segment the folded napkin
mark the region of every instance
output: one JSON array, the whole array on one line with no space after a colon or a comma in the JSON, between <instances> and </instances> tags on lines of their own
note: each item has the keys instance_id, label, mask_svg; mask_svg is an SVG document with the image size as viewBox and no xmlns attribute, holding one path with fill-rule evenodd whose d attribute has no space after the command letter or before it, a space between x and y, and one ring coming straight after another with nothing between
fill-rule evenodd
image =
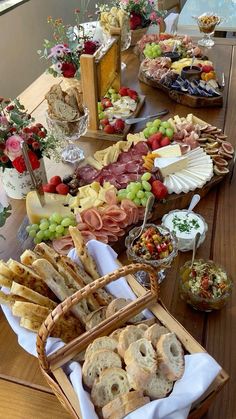
<instances>
[{"instance_id":1,"label":"folded napkin","mask_svg":"<svg viewBox=\"0 0 236 419\"><path fill-rule=\"evenodd\" d=\"M166 398L154 401L140 408L134 412L126 416L126 419L142 419L145 417L149 419L186 419L191 408L191 404L201 396L213 381L221 369L221 368L213 358L206 353L199 353L185 356L185 371L183 377L176 382L170 395ZM75 362L67 363L65 370L78 396L83 419L98 419L89 395L83 388L82 381L81 367L79 363ZM118 255L109 246L94 240L87 242L88 251L94 258L97 264L100 275L104 275L115 270L118 266L116 260ZM36 334L21 327L19 318L13 316L10 309L5 306L1 307L10 325L18 337L18 343L30 354L37 356L36 349ZM125 279L122 278L115 281L107 287L114 296L134 299L136 298ZM54 338L49 338L46 347L47 354L51 353L63 346L64 344L60 339ZM75 249L68 254L73 259L78 261Z\"/></svg>"}]
</instances>

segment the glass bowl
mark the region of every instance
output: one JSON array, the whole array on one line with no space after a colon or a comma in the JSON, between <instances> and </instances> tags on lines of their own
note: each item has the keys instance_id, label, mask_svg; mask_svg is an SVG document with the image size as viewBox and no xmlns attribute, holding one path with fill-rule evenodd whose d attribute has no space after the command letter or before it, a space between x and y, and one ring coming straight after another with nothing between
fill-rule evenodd
<instances>
[{"instance_id":1,"label":"glass bowl","mask_svg":"<svg viewBox=\"0 0 236 419\"><path fill-rule=\"evenodd\" d=\"M56 119L52 118L46 111L46 119L49 131L55 138L57 138L61 145L67 146L62 150L61 154L63 162L68 162L73 164L78 163L84 159L84 153L73 141L78 141L80 137L84 135L87 131L89 119L89 112L87 108L84 108L84 114L78 118L72 121L68 121Z\"/></svg>"},{"instance_id":2,"label":"glass bowl","mask_svg":"<svg viewBox=\"0 0 236 419\"><path fill-rule=\"evenodd\" d=\"M182 210L173 210L163 216L162 221L162 225L167 228L176 235L178 242L178 250L184 252L193 250L194 239L197 233L200 232L201 236L198 243L198 247L204 242L208 228L207 224L202 216L192 211Z\"/></svg>"},{"instance_id":3,"label":"glass bowl","mask_svg":"<svg viewBox=\"0 0 236 419\"><path fill-rule=\"evenodd\" d=\"M215 27L222 22L222 18L221 18L217 15L215 13L207 12L199 16L194 18L197 22L199 29L201 33L205 33L203 39L199 40L198 43L199 45L207 47L211 47L215 44L211 36L214 35Z\"/></svg>"},{"instance_id":4,"label":"glass bowl","mask_svg":"<svg viewBox=\"0 0 236 419\"><path fill-rule=\"evenodd\" d=\"M170 267L173 260L176 256L178 252L178 242L176 237L174 233L170 232L170 230L163 226L159 226L150 223L145 226L144 232L152 227L159 233L163 236L167 236L169 239L172 246L172 250L167 257L160 258L156 259L148 259L144 255L140 256L134 251L134 247L133 245L137 242L133 242L137 236L140 231L141 227L135 227L131 230L125 240L125 247L126 245L128 259L138 263L145 263L151 266L157 270L157 277L159 284L164 279L165 275L163 269ZM136 275L138 281L144 286L148 287L150 286L148 276L145 271L139 271Z\"/></svg>"},{"instance_id":5,"label":"glass bowl","mask_svg":"<svg viewBox=\"0 0 236 419\"><path fill-rule=\"evenodd\" d=\"M180 269L179 291L181 299L183 300L197 310L209 312L213 310L218 310L225 306L231 294L233 282L223 267L210 260L199 259L194 261L193 268L190 270L191 261L187 261Z\"/></svg>"}]
</instances>

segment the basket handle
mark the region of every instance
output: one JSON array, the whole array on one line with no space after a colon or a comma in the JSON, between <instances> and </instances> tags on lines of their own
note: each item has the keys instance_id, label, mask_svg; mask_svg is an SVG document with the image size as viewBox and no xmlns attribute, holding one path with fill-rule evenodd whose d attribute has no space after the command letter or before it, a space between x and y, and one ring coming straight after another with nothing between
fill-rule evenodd
<instances>
[{"instance_id":1,"label":"basket handle","mask_svg":"<svg viewBox=\"0 0 236 419\"><path fill-rule=\"evenodd\" d=\"M89 296L100 288L121 277L126 275L135 273L138 271L143 270L148 272L150 281L151 288L150 290L152 294L158 298L159 294L159 287L157 282L156 271L150 266L146 264L141 264L131 264L120 268L111 273L105 275L101 277L89 284L66 299L61 303L50 313L46 319L42 324L38 332L36 346L40 365L45 371L49 371L49 364L46 353L46 343L49 336L54 326L57 321L61 316L69 311L72 307L78 303L83 299Z\"/></svg>"}]
</instances>

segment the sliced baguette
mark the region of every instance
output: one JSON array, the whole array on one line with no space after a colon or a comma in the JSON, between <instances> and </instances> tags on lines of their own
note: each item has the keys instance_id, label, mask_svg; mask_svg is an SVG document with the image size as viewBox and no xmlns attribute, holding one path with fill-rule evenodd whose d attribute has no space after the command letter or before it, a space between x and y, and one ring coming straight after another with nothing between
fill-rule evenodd
<instances>
[{"instance_id":1,"label":"sliced baguette","mask_svg":"<svg viewBox=\"0 0 236 419\"><path fill-rule=\"evenodd\" d=\"M10 294L5 294L4 292L0 291L0 304L7 305L11 307L16 301L26 302L27 300L21 297Z\"/></svg>"},{"instance_id":2,"label":"sliced baguette","mask_svg":"<svg viewBox=\"0 0 236 419\"><path fill-rule=\"evenodd\" d=\"M151 376L153 376L153 372L152 372L148 369L144 368L135 362L133 362L126 366L126 369L129 381L132 388L136 390L141 390L144 388L145 384L149 381Z\"/></svg>"},{"instance_id":3,"label":"sliced baguette","mask_svg":"<svg viewBox=\"0 0 236 419\"><path fill-rule=\"evenodd\" d=\"M31 266L32 264L38 257L32 250L25 250L21 256L20 257L21 263L28 266Z\"/></svg>"},{"instance_id":4,"label":"sliced baguette","mask_svg":"<svg viewBox=\"0 0 236 419\"><path fill-rule=\"evenodd\" d=\"M58 305L53 301L46 297L45 297L38 293L28 288L13 281L12 284L11 289L11 293L15 295L20 296L31 302L48 308L52 310Z\"/></svg>"},{"instance_id":5,"label":"sliced baguette","mask_svg":"<svg viewBox=\"0 0 236 419\"><path fill-rule=\"evenodd\" d=\"M114 314L118 311L126 306L133 301L129 299L120 298L116 298L108 305L106 313L106 318L108 318ZM144 314L140 313L130 319L129 320L128 322L131 323L136 323L142 321L143 317L143 315Z\"/></svg>"},{"instance_id":6,"label":"sliced baguette","mask_svg":"<svg viewBox=\"0 0 236 419\"><path fill-rule=\"evenodd\" d=\"M140 328L137 326L131 325L126 327L126 328L122 330L119 336L118 346L117 349L120 356L124 357L125 352L129 347L131 343L136 341L144 337L144 331Z\"/></svg>"},{"instance_id":7,"label":"sliced baguette","mask_svg":"<svg viewBox=\"0 0 236 419\"><path fill-rule=\"evenodd\" d=\"M0 275L0 286L3 287L1 286L5 287L10 288L12 284L13 280L1 274Z\"/></svg>"},{"instance_id":8,"label":"sliced baguette","mask_svg":"<svg viewBox=\"0 0 236 419\"><path fill-rule=\"evenodd\" d=\"M101 323L106 317L106 307L101 307L97 310L96 310L88 315L87 315L85 320L86 330L89 330Z\"/></svg>"},{"instance_id":9,"label":"sliced baguette","mask_svg":"<svg viewBox=\"0 0 236 419\"><path fill-rule=\"evenodd\" d=\"M150 341L152 341L151 342L155 349L157 344L157 343L160 337L164 334L166 334L170 332L166 327L156 324L155 324L151 326L145 331L144 337Z\"/></svg>"},{"instance_id":10,"label":"sliced baguette","mask_svg":"<svg viewBox=\"0 0 236 419\"><path fill-rule=\"evenodd\" d=\"M119 328L115 330L109 335L109 336L114 339L118 342L119 340L120 333L125 329L123 328Z\"/></svg>"},{"instance_id":11,"label":"sliced baguette","mask_svg":"<svg viewBox=\"0 0 236 419\"><path fill-rule=\"evenodd\" d=\"M40 322L42 321L34 320L33 320L27 317L21 317L20 322L20 326L21 326L29 330L34 332L38 332L42 323Z\"/></svg>"},{"instance_id":12,"label":"sliced baguette","mask_svg":"<svg viewBox=\"0 0 236 419\"><path fill-rule=\"evenodd\" d=\"M120 408L110 416L109 415L108 419L122 419L132 412L136 410L141 407L150 402L150 398L148 397L142 397L127 402L123 404L121 404Z\"/></svg>"},{"instance_id":13,"label":"sliced baguette","mask_svg":"<svg viewBox=\"0 0 236 419\"><path fill-rule=\"evenodd\" d=\"M138 364L139 366L152 373L156 373L157 367L156 354L151 344L147 339L143 338L141 338L135 342L131 343L126 351L125 350L124 356L124 360L127 366L128 365L134 363L134 362Z\"/></svg>"},{"instance_id":14,"label":"sliced baguette","mask_svg":"<svg viewBox=\"0 0 236 419\"><path fill-rule=\"evenodd\" d=\"M86 359L93 355L94 352L98 350L104 349L108 349L112 351L115 351L117 347L117 341L110 337L104 336L96 339L87 347L85 354L85 359Z\"/></svg>"},{"instance_id":15,"label":"sliced baguette","mask_svg":"<svg viewBox=\"0 0 236 419\"><path fill-rule=\"evenodd\" d=\"M130 390L130 386L128 380L127 375L125 371L119 367L110 367L105 369L95 381L92 388L91 394L91 398L95 406L99 407L103 407L118 396L122 394L126 393Z\"/></svg>"},{"instance_id":16,"label":"sliced baguette","mask_svg":"<svg viewBox=\"0 0 236 419\"><path fill-rule=\"evenodd\" d=\"M122 364L121 360L118 354L110 350L104 349L93 352L95 353L86 360L85 361L82 368L82 375L84 383L90 388L92 387L96 378L100 376L103 371L107 368L117 367L121 368Z\"/></svg>"},{"instance_id":17,"label":"sliced baguette","mask_svg":"<svg viewBox=\"0 0 236 419\"><path fill-rule=\"evenodd\" d=\"M133 401L133 400L141 398L143 396L143 392L141 391L131 391L126 393L125 393L117 397L102 408L102 412L104 419L107 419L119 410L121 405L125 404L125 403Z\"/></svg>"},{"instance_id":18,"label":"sliced baguette","mask_svg":"<svg viewBox=\"0 0 236 419\"><path fill-rule=\"evenodd\" d=\"M183 349L181 344L176 337L175 333L169 333L161 336L157 343L156 350L158 361L158 366L160 370L167 379L173 381L181 378L184 372L184 356Z\"/></svg>"},{"instance_id":19,"label":"sliced baguette","mask_svg":"<svg viewBox=\"0 0 236 419\"><path fill-rule=\"evenodd\" d=\"M12 307L12 314L18 317L26 317L32 319L33 319L40 321L41 319L41 322L44 321L50 312L51 311L47 308L30 302L25 302L15 301L15 302Z\"/></svg>"},{"instance_id":20,"label":"sliced baguette","mask_svg":"<svg viewBox=\"0 0 236 419\"><path fill-rule=\"evenodd\" d=\"M168 380L158 369L155 374L150 375L150 376L149 380L142 386L145 395L149 397L152 400L163 398L167 396L170 392L172 389L173 385L173 381Z\"/></svg>"}]
</instances>

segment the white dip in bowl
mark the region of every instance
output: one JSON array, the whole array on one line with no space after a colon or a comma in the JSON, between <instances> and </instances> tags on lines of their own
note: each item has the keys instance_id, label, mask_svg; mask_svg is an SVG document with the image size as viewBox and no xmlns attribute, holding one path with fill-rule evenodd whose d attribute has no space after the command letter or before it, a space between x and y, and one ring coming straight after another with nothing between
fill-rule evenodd
<instances>
[{"instance_id":1,"label":"white dip in bowl","mask_svg":"<svg viewBox=\"0 0 236 419\"><path fill-rule=\"evenodd\" d=\"M187 215L187 210L174 210L163 216L162 220L162 224L166 227L172 232L174 232L178 240L178 250L183 251L189 251L193 249L193 243L195 235L200 232L201 236L198 244L198 248L202 244L205 239L208 227L203 217L191 211Z\"/></svg>"}]
</instances>

